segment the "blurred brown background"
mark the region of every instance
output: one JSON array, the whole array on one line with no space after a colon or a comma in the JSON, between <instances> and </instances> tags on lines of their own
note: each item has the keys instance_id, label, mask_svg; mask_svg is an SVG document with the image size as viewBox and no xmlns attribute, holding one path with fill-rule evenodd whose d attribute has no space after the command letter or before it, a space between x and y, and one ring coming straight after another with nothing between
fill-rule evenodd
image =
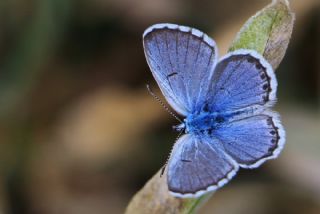
<instances>
[{"instance_id":1,"label":"blurred brown background","mask_svg":"<svg viewBox=\"0 0 320 214\"><path fill-rule=\"evenodd\" d=\"M0 213L41 214L123 213L130 198L164 164L177 134L170 129L176 123L147 92L144 84L149 83L157 88L144 58L142 46L142 32L151 24L162 22L172 22L196 27L206 32L216 40L220 50L220 55L224 54L236 33L248 18L271 1L267 0L201 0L77 0L0 0L0 198ZM280 158L269 162L256 170L242 170L230 184L218 191L202 209L200 213L234 214L301 213L313 214L320 213L320 50L320 0L291 0L291 6L296 15L296 22L291 42L285 58L277 71L279 85L277 110L281 113L287 133L287 144Z\"/></svg>"}]
</instances>

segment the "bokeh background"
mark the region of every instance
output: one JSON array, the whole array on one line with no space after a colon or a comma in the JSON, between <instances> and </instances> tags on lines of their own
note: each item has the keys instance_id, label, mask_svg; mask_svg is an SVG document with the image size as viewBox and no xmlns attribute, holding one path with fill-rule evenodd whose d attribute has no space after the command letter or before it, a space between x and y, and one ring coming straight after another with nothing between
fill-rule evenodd
<instances>
[{"instance_id":1,"label":"bokeh background","mask_svg":"<svg viewBox=\"0 0 320 214\"><path fill-rule=\"evenodd\" d=\"M216 40L220 50L220 55L224 54L236 33L248 18L270 2L269 0L201 0L0 0L0 213L19 214L42 214L123 213L130 199L165 162L177 134L170 129L176 123L147 92L145 84L149 83L160 94L145 61L142 45L142 32L151 24L162 22L172 22L196 27L206 32ZM217 192L200 211L200 213L292 214L299 213L315 214L320 212L320 36L320 0L291 0L291 6L296 15L296 23L286 56L277 71L279 86L277 110L281 113L284 125L287 131L287 144L280 158L269 162L256 170L241 170L232 182Z\"/></svg>"}]
</instances>

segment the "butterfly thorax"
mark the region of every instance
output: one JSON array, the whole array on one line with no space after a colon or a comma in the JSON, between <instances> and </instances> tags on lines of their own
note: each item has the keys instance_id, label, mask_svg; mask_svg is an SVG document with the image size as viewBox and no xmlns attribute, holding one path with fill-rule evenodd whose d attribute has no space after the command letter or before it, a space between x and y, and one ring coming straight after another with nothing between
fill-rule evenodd
<instances>
[{"instance_id":1,"label":"butterfly thorax","mask_svg":"<svg viewBox=\"0 0 320 214\"><path fill-rule=\"evenodd\" d=\"M200 134L205 133L211 134L211 132L218 128L221 124L227 121L230 117L230 115L216 112L209 112L211 113L205 112L200 112L202 113L195 114L191 114L184 119L186 131L188 133Z\"/></svg>"},{"instance_id":2,"label":"butterfly thorax","mask_svg":"<svg viewBox=\"0 0 320 214\"><path fill-rule=\"evenodd\" d=\"M225 124L231 122L235 120L240 120L244 118L251 117L260 113L264 111L263 107L256 105L253 106L236 110L223 112L214 112L202 111L195 113L190 114L185 118L183 123L173 127L175 131L180 131L185 130L186 133L201 134L208 133L210 136L212 132L220 127Z\"/></svg>"}]
</instances>

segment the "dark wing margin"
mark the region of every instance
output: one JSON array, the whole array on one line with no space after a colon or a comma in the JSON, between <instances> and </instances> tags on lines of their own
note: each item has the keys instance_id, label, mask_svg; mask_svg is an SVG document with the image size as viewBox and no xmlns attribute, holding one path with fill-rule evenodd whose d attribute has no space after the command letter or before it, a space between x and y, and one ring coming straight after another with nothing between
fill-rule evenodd
<instances>
[{"instance_id":1,"label":"dark wing margin","mask_svg":"<svg viewBox=\"0 0 320 214\"><path fill-rule=\"evenodd\" d=\"M218 52L215 42L204 33L194 28L172 24L157 24L150 27L144 32L143 37L144 50L147 61L153 75L166 99L173 109L183 115L195 111L199 105L203 103L208 89L210 80L215 66L217 62Z\"/></svg>"},{"instance_id":2,"label":"dark wing margin","mask_svg":"<svg viewBox=\"0 0 320 214\"><path fill-rule=\"evenodd\" d=\"M177 141L174 147L168 163L167 179L169 191L173 196L183 198L189 198L198 197L208 192L213 191L227 183L236 173L239 167L235 161L222 150L215 146L219 144L217 139L216 142L209 142L206 140L214 141L214 139L210 139L202 140L190 134L185 134Z\"/></svg>"}]
</instances>

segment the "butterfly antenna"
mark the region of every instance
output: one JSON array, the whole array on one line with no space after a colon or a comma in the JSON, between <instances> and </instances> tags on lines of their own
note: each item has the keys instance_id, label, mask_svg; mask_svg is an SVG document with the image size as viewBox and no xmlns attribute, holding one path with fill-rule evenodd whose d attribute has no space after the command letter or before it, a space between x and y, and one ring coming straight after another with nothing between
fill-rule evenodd
<instances>
[{"instance_id":1,"label":"butterfly antenna","mask_svg":"<svg viewBox=\"0 0 320 214\"><path fill-rule=\"evenodd\" d=\"M166 160L166 161L161 170L160 176L161 178L164 173L170 157L171 157L171 154L173 149L171 149L170 153ZM186 129L182 129L177 136L175 140L175 144L177 141L185 130Z\"/></svg>"},{"instance_id":2,"label":"butterfly antenna","mask_svg":"<svg viewBox=\"0 0 320 214\"><path fill-rule=\"evenodd\" d=\"M168 113L181 123L183 123L183 121L174 114L162 101L151 89L148 83L146 86L148 90L148 91L160 104Z\"/></svg>"}]
</instances>

